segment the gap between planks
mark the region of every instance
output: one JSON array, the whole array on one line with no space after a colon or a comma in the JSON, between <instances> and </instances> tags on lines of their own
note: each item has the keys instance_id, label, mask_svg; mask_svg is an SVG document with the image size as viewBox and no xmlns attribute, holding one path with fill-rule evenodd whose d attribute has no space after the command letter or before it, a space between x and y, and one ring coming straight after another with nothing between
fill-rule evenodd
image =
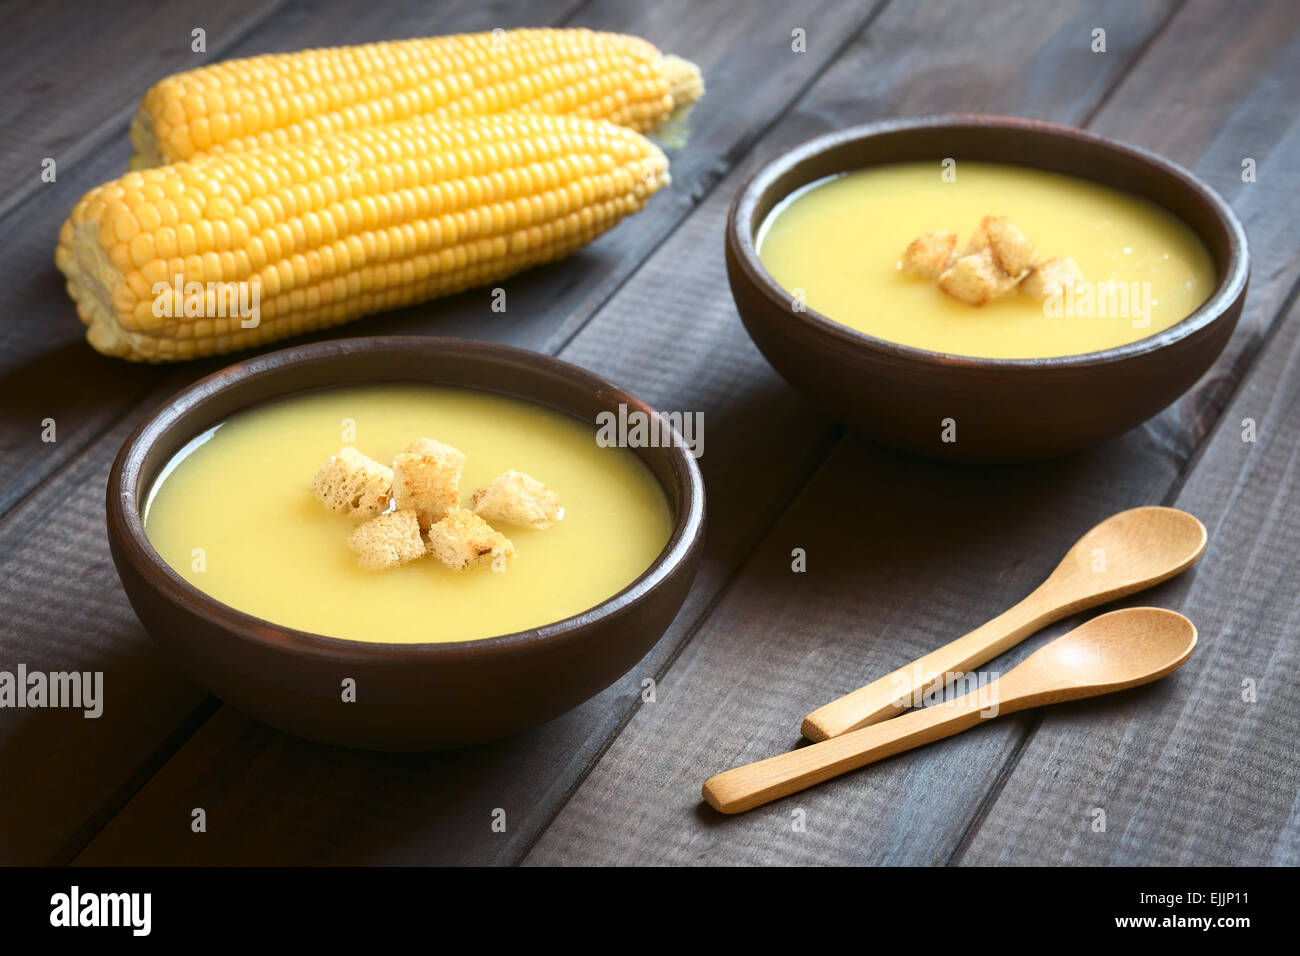
<instances>
[{"instance_id":1,"label":"gap between planks","mask_svg":"<svg viewBox=\"0 0 1300 956\"><path fill-rule=\"evenodd\" d=\"M1282 332L1286 318L1300 299L1300 276L1297 276L1272 317L1260 342L1256 347L1243 354L1242 373L1234 386L1224 396L1223 404L1203 432L1203 436L1195 447L1161 501L1164 506L1173 507L1190 477L1195 471L1210 446L1210 441L1220 422L1254 370L1275 340Z\"/></svg>"},{"instance_id":2,"label":"gap between planks","mask_svg":"<svg viewBox=\"0 0 1300 956\"><path fill-rule=\"evenodd\" d=\"M1166 32L1175 18L1185 7L1189 0L1175 0L1169 10L1159 23L1138 47L1133 56L1117 73L1116 77L1091 108L1085 113L1080 122L1080 128L1089 128L1114 95L1134 72L1138 64L1142 61L1158 39Z\"/></svg>"}]
</instances>

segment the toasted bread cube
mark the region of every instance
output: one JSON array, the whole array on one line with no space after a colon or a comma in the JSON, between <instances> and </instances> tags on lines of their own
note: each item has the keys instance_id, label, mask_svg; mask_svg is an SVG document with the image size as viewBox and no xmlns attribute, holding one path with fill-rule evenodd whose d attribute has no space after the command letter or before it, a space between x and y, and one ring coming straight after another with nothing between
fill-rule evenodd
<instances>
[{"instance_id":1,"label":"toasted bread cube","mask_svg":"<svg viewBox=\"0 0 1300 956\"><path fill-rule=\"evenodd\" d=\"M433 525L428 532L429 553L449 567L458 570L467 570L490 564L499 553L511 558L516 553L512 542L473 512L462 508L453 508L447 515Z\"/></svg>"},{"instance_id":2,"label":"toasted bread cube","mask_svg":"<svg viewBox=\"0 0 1300 956\"><path fill-rule=\"evenodd\" d=\"M496 477L485 487L475 491L472 497L472 511L490 521L544 530L561 517L561 508L558 496L540 481L522 472L511 470Z\"/></svg>"},{"instance_id":3,"label":"toasted bread cube","mask_svg":"<svg viewBox=\"0 0 1300 956\"><path fill-rule=\"evenodd\" d=\"M388 508L393 480L392 470L360 453L355 448L347 446L321 466L313 480L313 493L327 508L346 513L353 517L371 517L382 513Z\"/></svg>"},{"instance_id":4,"label":"toasted bread cube","mask_svg":"<svg viewBox=\"0 0 1300 956\"><path fill-rule=\"evenodd\" d=\"M1014 287L1016 282L998 266L990 249L986 248L981 252L963 256L941 275L938 283L941 290L950 295L973 306L981 306Z\"/></svg>"},{"instance_id":5,"label":"toasted bread cube","mask_svg":"<svg viewBox=\"0 0 1300 956\"><path fill-rule=\"evenodd\" d=\"M410 454L436 458L442 463L450 467L454 467L458 470L462 469L467 459L466 455L455 447L431 438L419 438L412 442L405 451Z\"/></svg>"},{"instance_id":6,"label":"toasted bread cube","mask_svg":"<svg viewBox=\"0 0 1300 956\"><path fill-rule=\"evenodd\" d=\"M996 264L1011 277L1020 278L1035 265L1037 253L1033 245L1021 230L1004 216L985 216L973 234L966 247L965 254L969 255L981 252L986 249L991 250Z\"/></svg>"},{"instance_id":7,"label":"toasted bread cube","mask_svg":"<svg viewBox=\"0 0 1300 956\"><path fill-rule=\"evenodd\" d=\"M424 556L426 549L414 510L399 510L372 518L354 529L348 539L348 546L359 555L359 565L368 570L381 570L395 567Z\"/></svg>"},{"instance_id":8,"label":"toasted bread cube","mask_svg":"<svg viewBox=\"0 0 1300 956\"><path fill-rule=\"evenodd\" d=\"M426 530L458 504L461 464L452 458L406 453L395 456L393 467L392 494L396 509L415 509L421 529Z\"/></svg>"},{"instance_id":9,"label":"toasted bread cube","mask_svg":"<svg viewBox=\"0 0 1300 956\"><path fill-rule=\"evenodd\" d=\"M1019 287L1023 292L1040 301L1044 302L1056 295L1063 295L1084 279L1081 269L1073 259L1068 257L1053 257L1039 264L1020 281Z\"/></svg>"},{"instance_id":10,"label":"toasted bread cube","mask_svg":"<svg viewBox=\"0 0 1300 956\"><path fill-rule=\"evenodd\" d=\"M977 254L990 248L990 239L987 228L987 223L990 217L985 216L972 233L960 255L962 257Z\"/></svg>"},{"instance_id":11,"label":"toasted bread cube","mask_svg":"<svg viewBox=\"0 0 1300 956\"><path fill-rule=\"evenodd\" d=\"M951 265L958 240L957 234L953 232L935 230L926 232L911 242L903 254L901 262L903 271L912 274L936 279Z\"/></svg>"},{"instance_id":12,"label":"toasted bread cube","mask_svg":"<svg viewBox=\"0 0 1300 956\"><path fill-rule=\"evenodd\" d=\"M1036 265L1037 251L1026 235L1013 223L1004 217L986 217L986 230L995 260L1005 273L1019 279Z\"/></svg>"}]
</instances>

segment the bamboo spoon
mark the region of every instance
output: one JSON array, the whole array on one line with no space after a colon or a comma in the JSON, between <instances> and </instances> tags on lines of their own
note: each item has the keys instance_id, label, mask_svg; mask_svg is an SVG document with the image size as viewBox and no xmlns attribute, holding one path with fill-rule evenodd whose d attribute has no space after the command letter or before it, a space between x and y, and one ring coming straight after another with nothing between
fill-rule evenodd
<instances>
[{"instance_id":1,"label":"bamboo spoon","mask_svg":"<svg viewBox=\"0 0 1300 956\"><path fill-rule=\"evenodd\" d=\"M985 718L1047 704L1109 693L1151 682L1174 671L1186 661L1196 645L1197 633L1191 622L1178 613L1154 607L1117 610L1097 617L1039 649L1002 677L956 700L919 709L885 722L715 775L703 784L703 796L711 806L724 813L740 813L884 758L969 729Z\"/></svg>"},{"instance_id":2,"label":"bamboo spoon","mask_svg":"<svg viewBox=\"0 0 1300 956\"><path fill-rule=\"evenodd\" d=\"M1102 521L1075 543L1049 577L1018 604L966 635L881 678L815 710L803 720L801 731L810 740L821 741L895 716L918 703L934 687L946 686L961 674L996 657L1046 625L1080 611L1144 590L1183 572L1203 554L1207 538L1205 527L1194 516L1174 508L1147 506L1120 512Z\"/></svg>"}]
</instances>

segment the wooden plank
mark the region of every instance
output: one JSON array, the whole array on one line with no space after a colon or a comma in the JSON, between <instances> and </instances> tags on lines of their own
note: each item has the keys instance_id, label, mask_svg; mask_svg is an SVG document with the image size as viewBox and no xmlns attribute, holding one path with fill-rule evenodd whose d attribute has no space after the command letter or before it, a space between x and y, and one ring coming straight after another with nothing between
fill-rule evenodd
<instances>
[{"instance_id":1,"label":"wooden plank","mask_svg":"<svg viewBox=\"0 0 1300 956\"><path fill-rule=\"evenodd\" d=\"M248 734L247 722L223 709L150 783L77 860L84 863L253 862L505 862L519 859L546 826L550 815L606 747L637 704L641 679L676 674L674 659L734 572L839 431L786 389L748 341L736 318L724 276L719 233L727 204L739 181L760 161L812 132L874 115L861 101L889 103L894 95L906 95L922 110L941 107L916 98L914 84L938 65L897 40L903 34L919 36L945 21L943 5L883 14L761 143L742 168L731 174L560 354L626 384L660 408L705 412L706 446L702 461L710 496L710 531L704 567L687 606L665 638L625 679L587 705L518 740L459 754L412 760L342 754L272 734ZM1059 37L1063 54L1070 36L1061 26L1082 15L1079 7L1058 6L1053 13L1023 17L1015 10L977 30L952 21L931 48L971 59L1004 55L1008 63L1044 30ZM175 821L199 804L222 821L223 841L179 840L158 821ZM1092 107L1093 76L1085 83L1052 76L1060 98L1050 113L1064 119L1080 118ZM1005 82L1001 108L1015 110L1028 83ZM486 824L493 807L507 808L508 832L493 835ZM945 88L943 106L973 108L981 96L972 89L955 102ZM618 812L641 811L645 793L635 788ZM872 87L867 62L891 80ZM780 56L757 56L767 69L778 69ZM276 823L280 811L292 813L293 829ZM1131 21L1134 50L1142 43L1136 21Z\"/></svg>"},{"instance_id":2,"label":"wooden plank","mask_svg":"<svg viewBox=\"0 0 1300 956\"><path fill-rule=\"evenodd\" d=\"M142 93L160 76L196 67L217 58L273 11L281 0L234 0L198 11L183 4L157 4L131 14L107 4L79 0L46 5L11 5L5 12L6 55L0 63L0 86L7 94L0 102L0 125L9 141L0 162L0 218L28 197L47 188L42 176L44 159L53 159L61 177L110 137L123 135ZM192 30L203 28L205 50L194 51Z\"/></svg>"},{"instance_id":3,"label":"wooden plank","mask_svg":"<svg viewBox=\"0 0 1300 956\"><path fill-rule=\"evenodd\" d=\"M608 244L599 243L586 255L556 266L548 280L540 273L526 278L530 284L543 279L550 301L534 300L510 285L511 322L492 329L490 337L533 344L548 337L576 312L593 311L600 303L587 286L605 274L608 295L685 212L683 207L657 214L653 207L627 227L608 237L616 243L630 242L619 235L645 227L650 234L610 255ZM768 117L779 115L798 91L836 52L829 44L809 59L791 59L781 68L773 70L767 55L750 63L743 77L718 77L717 91L734 97L742 86L750 90L749 105L762 122L740 123L725 105L693 116L691 145L675 167L675 189L684 194L680 202L694 203L696 189L703 189L718 176L715 166L745 145L735 137L751 137ZM700 61L709 74L737 37L753 33L780 6L773 0L765 5L747 3L732 12L727 30L714 29L717 8L679 3L675 11L634 3L617 4L611 11L598 4L583 14L596 24L643 33ZM489 313L486 297L473 301L463 297L426 311L423 324L411 331L447 331L443 324L429 321L431 315L459 315L465 332L479 331ZM162 372L155 370L129 370L131 386L158 399L213 362ZM837 33L852 34L870 12L825 2L807 8L823 24L836 27ZM115 429L76 458L105 473L124 432ZM33 661L50 630L59 626L56 620L33 621L13 645ZM61 471L48 483L51 495L80 495L91 501L103 492L67 483ZM169 725L162 720L150 731L128 722L116 726L116 732L131 737L140 734L156 737L168 733ZM105 565L91 578L83 581L81 586L117 590L113 569ZM37 547L61 533L54 527L34 531ZM772 376L758 361L737 373L737 390L755 367ZM113 748L102 739L96 749L111 766ZM141 412L133 409L122 420L122 429L137 419ZM789 480L795 488L803 479L793 464ZM90 629L78 638L92 645L98 636ZM783 34L767 41L774 48L788 42ZM56 400L47 385L39 394L46 401ZM46 498L43 491L14 514ZM4 542L7 523L0 523L0 542ZM14 592L14 600L21 603L26 592ZM635 341L629 337L619 347L629 347ZM358 333L377 329L357 326ZM45 841L31 847L56 846ZM117 771L104 770L110 779ZM620 11L629 18L619 22ZM31 840L45 838L32 833Z\"/></svg>"},{"instance_id":4,"label":"wooden plank","mask_svg":"<svg viewBox=\"0 0 1300 956\"><path fill-rule=\"evenodd\" d=\"M1029 591L1080 533L1110 512L1163 499L1176 484L1222 391L1238 381L1260 330L1268 328L1297 273L1297 239L1286 217L1267 218L1256 211L1292 204L1297 175L1279 162L1269 164L1271 179L1230 194L1246 212L1256 249L1264 248L1265 279L1252 292L1242 329L1217 367L1185 400L1155 421L1089 454L1043 465L1015 468L956 468L906 459L847 439L763 544L665 676L659 704L638 711L529 855L528 863L943 863L952 856L1039 719L1034 715L1016 715L732 820L701 808L697 788L711 773L793 746L801 718L808 710L976 626ZM1223 73L1248 48L1259 71L1214 102L1224 122L1250 115L1262 156L1295 137L1296 118L1276 94L1294 83L1297 24L1281 4L1259 10L1266 23L1237 21L1198 57L1174 56L1197 30L1229 21L1226 7L1197 3L1175 19L1099 114L1110 134L1143 144L1156 91L1180 87L1168 71ZM1193 134L1187 144L1163 139L1164 150L1227 187L1241 166L1222 171L1223 151ZM1075 622L1066 621L989 666L1000 672ZM1019 861L1053 862L1048 849L1026 838ZM797 546L809 551L808 576L790 574L790 553ZM1167 586L1144 595L1143 600L1162 604L1173 592ZM806 812L806 832L792 830L793 809ZM1074 740L1077 760L1093 761L1082 741ZM1109 119L1112 109L1130 118L1131 126ZM1278 120L1271 131L1261 117Z\"/></svg>"},{"instance_id":5,"label":"wooden plank","mask_svg":"<svg viewBox=\"0 0 1300 956\"><path fill-rule=\"evenodd\" d=\"M103 670L109 697L104 716L91 722L63 711L22 711L0 723L0 777L20 783L0 789L0 819L25 819L27 826L8 829L0 843L0 859L11 864L68 860L215 706L149 645L119 588L105 542L102 497L108 467L128 432L147 411L185 383L225 364L219 359L162 370L104 359L67 332L78 323L59 324L57 313L70 309L48 255L59 220L71 198L124 167L129 148L121 141L72 168L56 185L24 204L19 213L0 220L0 240L10 252L11 269L2 302L13 322L0 326L0 364L10 373L0 381L0 403L8 410L0 436L4 478L0 510L24 502L0 521L0 566L8 583L0 598L0 665L7 669L24 662L31 670ZM470 1L428 7L383 0L372 4L363 24L342 10L331 16L294 6L267 24L275 43L292 43L293 36L315 43L400 34L489 28L499 15L514 23L550 13L559 18L572 12L573 3L541 9L534 5L486 7ZM45 418L54 418L56 441L48 444L40 437ZM85 778L82 786L66 787L70 766ZM50 322L49 344L41 344L41 322Z\"/></svg>"},{"instance_id":6,"label":"wooden plank","mask_svg":"<svg viewBox=\"0 0 1300 956\"><path fill-rule=\"evenodd\" d=\"M172 733L204 708L204 695L141 639L140 628L115 578L108 552L103 511L103 462L83 457L4 523L0 573L6 583L0 596L0 669L13 673L20 664L32 671L86 671L103 673L103 716L89 720L78 710L6 710L0 725L0 818L11 823L0 829L0 859L9 864L64 859L102 825L109 809L129 796L128 784L138 785L137 772L156 763L155 755ZM109 432L109 440L120 442L126 436L125 424Z\"/></svg>"},{"instance_id":7,"label":"wooden plank","mask_svg":"<svg viewBox=\"0 0 1300 956\"><path fill-rule=\"evenodd\" d=\"M1300 307L1295 307L1222 418L1210 442L1173 503L1198 515L1210 531L1209 545L1197 571L1164 590L1160 604L1185 613L1199 628L1199 644L1190 661L1163 686L1045 711L979 826L955 859L962 864L1187 865L1300 865L1300 762L1295 730L1300 724L1300 687L1293 678L1300 661L1300 607L1294 595L1300 572L1300 422ZM1243 441L1243 421L1254 420L1258 441ZM1104 811L1105 830L1094 829L1097 809Z\"/></svg>"}]
</instances>

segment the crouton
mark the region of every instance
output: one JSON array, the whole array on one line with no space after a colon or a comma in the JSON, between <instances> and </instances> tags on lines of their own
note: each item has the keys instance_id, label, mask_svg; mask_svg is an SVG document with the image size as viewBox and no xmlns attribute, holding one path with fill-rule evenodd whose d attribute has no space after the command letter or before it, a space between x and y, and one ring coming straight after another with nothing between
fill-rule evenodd
<instances>
[{"instance_id":1,"label":"crouton","mask_svg":"<svg viewBox=\"0 0 1300 956\"><path fill-rule=\"evenodd\" d=\"M342 449L321 466L313 480L313 493L327 508L348 514L353 517L371 517L382 513L388 508L393 480L392 469L371 459L349 446Z\"/></svg>"},{"instance_id":2,"label":"crouton","mask_svg":"<svg viewBox=\"0 0 1300 956\"><path fill-rule=\"evenodd\" d=\"M359 555L359 565L368 570L382 570L395 567L424 556L426 549L414 510L400 510L374 517L354 529L348 539L348 546Z\"/></svg>"},{"instance_id":3,"label":"crouton","mask_svg":"<svg viewBox=\"0 0 1300 956\"><path fill-rule=\"evenodd\" d=\"M941 290L955 298L974 306L981 306L1014 287L1016 281L1006 274L996 262L991 249L986 248L980 252L963 256L941 275L938 283Z\"/></svg>"},{"instance_id":4,"label":"crouton","mask_svg":"<svg viewBox=\"0 0 1300 956\"><path fill-rule=\"evenodd\" d=\"M415 509L421 530L426 530L458 504L461 464L453 456L404 453L395 456L392 472L392 498L397 509Z\"/></svg>"},{"instance_id":5,"label":"crouton","mask_svg":"<svg viewBox=\"0 0 1300 956\"><path fill-rule=\"evenodd\" d=\"M428 530L429 553L449 567L458 570L467 570L490 564L497 555L513 556L515 552L512 542L473 512L462 508L454 508Z\"/></svg>"},{"instance_id":6,"label":"crouton","mask_svg":"<svg viewBox=\"0 0 1300 956\"><path fill-rule=\"evenodd\" d=\"M902 270L907 273L936 279L951 265L958 240L957 234L953 232L934 230L925 233L910 243L903 254L901 262Z\"/></svg>"},{"instance_id":7,"label":"crouton","mask_svg":"<svg viewBox=\"0 0 1300 956\"><path fill-rule=\"evenodd\" d=\"M410 454L435 458L447 466L462 469L467 459L466 455L456 448L431 438L420 438L412 442L405 451Z\"/></svg>"},{"instance_id":8,"label":"crouton","mask_svg":"<svg viewBox=\"0 0 1300 956\"><path fill-rule=\"evenodd\" d=\"M986 226L987 221L992 217L985 216L972 233L965 246L960 253L959 257L974 255L990 248L990 240Z\"/></svg>"},{"instance_id":9,"label":"crouton","mask_svg":"<svg viewBox=\"0 0 1300 956\"><path fill-rule=\"evenodd\" d=\"M992 252L996 264L1009 275L1018 279L1035 265L1037 253L1033 245L1021 230L1004 216L984 216L968 243L964 255L972 255L988 249Z\"/></svg>"},{"instance_id":10,"label":"crouton","mask_svg":"<svg viewBox=\"0 0 1300 956\"><path fill-rule=\"evenodd\" d=\"M1071 289L1084 278L1081 270L1073 258L1053 257L1042 262L1026 275L1019 284L1021 291L1038 300L1044 302Z\"/></svg>"},{"instance_id":11,"label":"crouton","mask_svg":"<svg viewBox=\"0 0 1300 956\"><path fill-rule=\"evenodd\" d=\"M472 510L486 520L542 530L548 528L562 516L558 496L541 482L525 473L511 470L496 477L485 487L475 491L472 497Z\"/></svg>"}]
</instances>

